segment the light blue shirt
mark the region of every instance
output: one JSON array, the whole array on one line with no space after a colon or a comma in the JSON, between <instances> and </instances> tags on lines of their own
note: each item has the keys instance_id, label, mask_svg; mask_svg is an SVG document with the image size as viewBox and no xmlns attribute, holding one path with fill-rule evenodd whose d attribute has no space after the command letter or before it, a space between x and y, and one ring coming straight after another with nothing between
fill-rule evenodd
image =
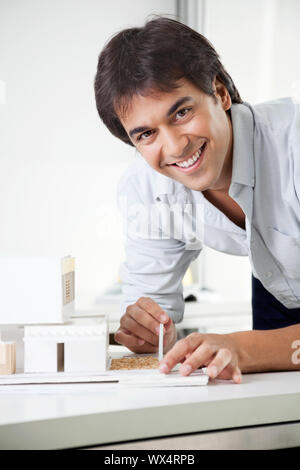
<instances>
[{"instance_id":1,"label":"light blue shirt","mask_svg":"<svg viewBox=\"0 0 300 470\"><path fill-rule=\"evenodd\" d=\"M229 194L245 212L246 231L239 227L205 198L201 192L189 189L182 184L155 171L138 154L119 182L118 193L119 206L123 216L126 254L126 262L121 265L120 271L123 293L122 313L141 296L152 297L176 323L182 319L184 310L182 279L191 262L197 257L204 245L225 253L249 257L254 276L260 280L266 289L288 308L300 307L300 137L299 106L289 97L253 106L246 103L232 105L231 110L233 133L233 169ZM170 223L163 223L171 213ZM157 210L160 215L160 219L155 215Z\"/></svg>"}]
</instances>

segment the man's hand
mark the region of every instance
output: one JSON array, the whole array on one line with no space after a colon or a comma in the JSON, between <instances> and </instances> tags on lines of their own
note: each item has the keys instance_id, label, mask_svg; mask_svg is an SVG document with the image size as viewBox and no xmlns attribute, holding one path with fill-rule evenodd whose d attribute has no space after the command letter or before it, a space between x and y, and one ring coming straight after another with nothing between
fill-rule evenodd
<instances>
[{"instance_id":1,"label":"man's hand","mask_svg":"<svg viewBox=\"0 0 300 470\"><path fill-rule=\"evenodd\" d=\"M185 338L177 342L160 363L159 370L163 373L169 373L175 365L182 361L179 372L183 375L187 375L199 368L203 367L207 367L207 374L212 378L217 377L221 379L232 379L236 383L241 383L241 373L238 362L238 355L235 344L230 335L208 334L192 333Z\"/></svg>"},{"instance_id":2,"label":"man's hand","mask_svg":"<svg viewBox=\"0 0 300 470\"><path fill-rule=\"evenodd\" d=\"M163 309L154 301L150 298L140 297L137 302L127 307L126 312L121 318L120 323L120 327L114 337L116 342L125 346L132 351L136 353L152 353L157 352L159 336L159 327L160 323L164 323L164 351L169 350L174 344L176 340L176 328L171 318L167 316Z\"/></svg>"}]
</instances>

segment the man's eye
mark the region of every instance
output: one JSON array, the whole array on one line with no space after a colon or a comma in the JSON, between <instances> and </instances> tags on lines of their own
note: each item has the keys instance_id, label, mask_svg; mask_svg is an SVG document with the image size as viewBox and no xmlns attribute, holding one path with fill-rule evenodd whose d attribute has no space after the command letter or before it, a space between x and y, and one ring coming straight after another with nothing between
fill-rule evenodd
<instances>
[{"instance_id":1,"label":"man's eye","mask_svg":"<svg viewBox=\"0 0 300 470\"><path fill-rule=\"evenodd\" d=\"M147 139L148 138L152 135L152 131L148 130L150 131L147 131L139 135L137 139L138 141Z\"/></svg>"},{"instance_id":2,"label":"man's eye","mask_svg":"<svg viewBox=\"0 0 300 470\"><path fill-rule=\"evenodd\" d=\"M190 110L190 108L184 108L180 110L175 114L177 115L174 115L180 119L186 116L186 115Z\"/></svg>"}]
</instances>

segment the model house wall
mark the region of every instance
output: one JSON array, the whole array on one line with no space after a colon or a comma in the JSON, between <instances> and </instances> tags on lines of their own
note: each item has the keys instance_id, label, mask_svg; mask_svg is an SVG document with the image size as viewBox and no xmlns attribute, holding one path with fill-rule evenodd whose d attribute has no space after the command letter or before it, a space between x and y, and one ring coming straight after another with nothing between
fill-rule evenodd
<instances>
[{"instance_id":1,"label":"model house wall","mask_svg":"<svg viewBox=\"0 0 300 470\"><path fill-rule=\"evenodd\" d=\"M108 345L109 341L108 332L108 321L107 317L99 317L96 324L90 325L78 325L70 323L63 325L29 326L24 326L24 372L98 372L102 372L106 370L108 362Z\"/></svg>"},{"instance_id":2,"label":"model house wall","mask_svg":"<svg viewBox=\"0 0 300 470\"><path fill-rule=\"evenodd\" d=\"M12 374L16 372L16 343L14 342L4 342L0 341L0 375L5 374L3 375Z\"/></svg>"},{"instance_id":3,"label":"model house wall","mask_svg":"<svg viewBox=\"0 0 300 470\"><path fill-rule=\"evenodd\" d=\"M75 261L73 257L69 256L62 257L58 256L48 257L0 257L0 283L1 287L0 306L0 325L48 324L49 323L63 323L69 320L74 312L75 286Z\"/></svg>"}]
</instances>

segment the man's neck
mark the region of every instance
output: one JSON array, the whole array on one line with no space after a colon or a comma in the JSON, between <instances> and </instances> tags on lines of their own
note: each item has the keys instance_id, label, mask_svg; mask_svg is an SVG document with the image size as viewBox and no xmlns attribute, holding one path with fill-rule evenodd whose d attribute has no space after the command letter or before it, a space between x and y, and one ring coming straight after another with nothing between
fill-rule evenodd
<instances>
[{"instance_id":1,"label":"man's neck","mask_svg":"<svg viewBox=\"0 0 300 470\"><path fill-rule=\"evenodd\" d=\"M242 209L228 194L228 192L220 190L221 191L215 190L217 191L211 190L207 190L202 193L207 200L216 207L222 212L233 222L241 228L245 229L245 215Z\"/></svg>"},{"instance_id":2,"label":"man's neck","mask_svg":"<svg viewBox=\"0 0 300 470\"><path fill-rule=\"evenodd\" d=\"M229 195L229 190L232 178L233 156L233 130L230 113L227 114L228 122L230 129L230 139L227 152L224 161L221 175L219 179L215 185L207 190L206 192L216 192L220 197L224 196Z\"/></svg>"}]
</instances>

